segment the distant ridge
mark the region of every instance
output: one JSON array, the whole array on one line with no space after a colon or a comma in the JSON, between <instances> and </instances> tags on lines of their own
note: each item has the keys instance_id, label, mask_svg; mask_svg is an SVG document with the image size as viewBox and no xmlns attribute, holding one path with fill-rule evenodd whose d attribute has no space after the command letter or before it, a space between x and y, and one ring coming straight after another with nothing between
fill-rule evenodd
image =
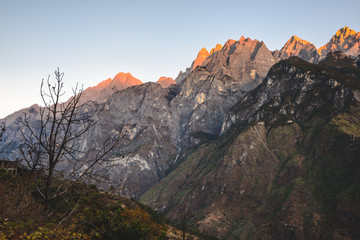
<instances>
[{"instance_id":1,"label":"distant ridge","mask_svg":"<svg viewBox=\"0 0 360 240\"><path fill-rule=\"evenodd\" d=\"M355 57L360 54L360 32L357 32L345 26L337 31L329 41L329 42L324 45L318 49L315 46L315 45L307 41L301 39L295 36L292 36L281 49L273 52L274 57L278 59L286 59L292 56L297 56L307 61L312 63L316 63L325 58L329 52L340 51L347 55Z\"/></svg>"},{"instance_id":2,"label":"distant ridge","mask_svg":"<svg viewBox=\"0 0 360 240\"><path fill-rule=\"evenodd\" d=\"M175 80L172 78L163 76L159 78L157 82L159 84L164 88L166 88L173 84L176 84Z\"/></svg>"},{"instance_id":3,"label":"distant ridge","mask_svg":"<svg viewBox=\"0 0 360 240\"><path fill-rule=\"evenodd\" d=\"M89 101L94 101L100 103L105 102L114 92L122 90L135 85L140 85L144 83L140 80L134 77L129 73L125 73L121 72L116 75L115 75L113 79L109 78L108 79L101 82L95 86L94 87L90 87L84 90L82 94L83 94L80 104L82 104Z\"/></svg>"}]
</instances>

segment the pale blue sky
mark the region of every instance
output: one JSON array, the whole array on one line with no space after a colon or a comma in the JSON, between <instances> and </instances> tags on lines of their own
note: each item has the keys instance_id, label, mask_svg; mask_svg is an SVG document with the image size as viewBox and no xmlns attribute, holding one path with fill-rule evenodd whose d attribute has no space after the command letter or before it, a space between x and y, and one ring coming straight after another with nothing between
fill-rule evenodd
<instances>
[{"instance_id":1,"label":"pale blue sky","mask_svg":"<svg viewBox=\"0 0 360 240\"><path fill-rule=\"evenodd\" d=\"M227 39L238 39L243 36L264 41L270 50L280 49L293 34L313 43L318 47L324 45L338 29L346 25L356 31L360 31L360 0L328 1L223 1L170 1L154 0L150 1L68 0L0 0L0 118L34 103L40 103L39 90L41 79L54 71L57 66L65 73L65 84L69 87L78 82L87 87L92 86L120 72L129 72L144 82L155 81L161 76L176 77L179 71L189 66L203 45L207 50L219 43L223 44Z\"/></svg>"}]
</instances>

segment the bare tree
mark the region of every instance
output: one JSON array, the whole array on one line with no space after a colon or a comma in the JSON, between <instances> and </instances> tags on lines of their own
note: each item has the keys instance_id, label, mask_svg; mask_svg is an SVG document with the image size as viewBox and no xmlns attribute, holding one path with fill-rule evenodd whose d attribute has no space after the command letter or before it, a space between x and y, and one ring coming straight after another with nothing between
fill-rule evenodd
<instances>
[{"instance_id":1,"label":"bare tree","mask_svg":"<svg viewBox=\"0 0 360 240\"><path fill-rule=\"evenodd\" d=\"M5 125L1 126L0 127L0 141L2 141L2 136L5 131Z\"/></svg>"},{"instance_id":2,"label":"bare tree","mask_svg":"<svg viewBox=\"0 0 360 240\"><path fill-rule=\"evenodd\" d=\"M55 72L55 82L52 83L49 76L46 81L42 80L40 91L44 106L40 108L39 117L36 121L32 120L25 115L23 122L25 127L22 133L23 143L20 150L23 160L23 164L34 172L41 171L42 184L37 187L38 194L44 199L45 212L49 213L50 202L55 199L65 194L72 184L92 174L95 166L107 160L108 153L114 149L118 142L118 138L110 139L107 140L99 146L85 146L84 141L85 134L97 123L91 119L80 111L79 101L82 95L82 89L77 86L73 89L72 97L66 102L61 102L64 92L63 78L64 74L58 68ZM61 178L65 180L62 184L54 185L54 179ZM60 171L59 164L72 167L66 171Z\"/></svg>"},{"instance_id":3,"label":"bare tree","mask_svg":"<svg viewBox=\"0 0 360 240\"><path fill-rule=\"evenodd\" d=\"M2 141L2 137L5 131L5 124L2 126L0 126L0 143ZM5 148L3 147L4 148L0 148L0 153L2 153Z\"/></svg>"},{"instance_id":4,"label":"bare tree","mask_svg":"<svg viewBox=\"0 0 360 240\"><path fill-rule=\"evenodd\" d=\"M4 124L0 126L0 142L2 142L2 138L4 133L6 129L6 128L5 124ZM0 154L4 152L4 151L12 142L11 140L10 142L1 147L0 148Z\"/></svg>"},{"instance_id":5,"label":"bare tree","mask_svg":"<svg viewBox=\"0 0 360 240\"><path fill-rule=\"evenodd\" d=\"M189 234L187 237L186 234L189 229L188 228L189 221L190 215L188 209L186 208L184 203L181 203L178 210L179 210L180 224L180 226L182 237L183 240L189 239Z\"/></svg>"}]
</instances>

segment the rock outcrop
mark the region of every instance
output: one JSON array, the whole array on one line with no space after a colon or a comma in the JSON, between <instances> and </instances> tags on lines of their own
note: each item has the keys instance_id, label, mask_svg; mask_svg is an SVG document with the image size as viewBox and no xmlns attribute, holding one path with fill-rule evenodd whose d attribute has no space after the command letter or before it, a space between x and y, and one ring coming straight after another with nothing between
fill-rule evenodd
<instances>
[{"instance_id":1,"label":"rock outcrop","mask_svg":"<svg viewBox=\"0 0 360 240\"><path fill-rule=\"evenodd\" d=\"M159 84L164 88L168 88L170 85L175 84L176 84L175 80L172 78L162 76L162 77L159 78L157 82Z\"/></svg>"},{"instance_id":2,"label":"rock outcrop","mask_svg":"<svg viewBox=\"0 0 360 240\"><path fill-rule=\"evenodd\" d=\"M90 87L86 89L82 92L82 96L80 102L80 104L82 104L89 101L93 101L98 103L102 103L106 101L113 93L120 90L125 89L131 86L144 84L142 82L142 81L134 77L129 73L125 73L119 72L113 79L109 78L109 79L103 81L97 85L93 87Z\"/></svg>"},{"instance_id":3,"label":"rock outcrop","mask_svg":"<svg viewBox=\"0 0 360 240\"><path fill-rule=\"evenodd\" d=\"M296 36L292 36L286 43L283 48L279 51L275 51L274 53L274 57L281 60L286 59L290 57L295 56L299 57L304 60L309 62L314 63L318 62L319 56L317 49L313 44L307 41L301 39Z\"/></svg>"},{"instance_id":4,"label":"rock outcrop","mask_svg":"<svg viewBox=\"0 0 360 240\"><path fill-rule=\"evenodd\" d=\"M88 140L96 142L102 142L110 136L118 136L120 140L119 144L113 152L108 165L101 169L97 170L99 174L107 176L115 190L123 195L136 197L141 195L142 193L165 175L165 172L174 161L174 157L177 152L176 148L178 140L178 120L176 115L174 116L170 108L172 88L164 88L155 83L147 83L137 86L133 86L121 91L114 93L104 104L100 105L93 118L99 123L88 132ZM110 187L103 185L104 188Z\"/></svg>"},{"instance_id":5,"label":"rock outcrop","mask_svg":"<svg viewBox=\"0 0 360 240\"><path fill-rule=\"evenodd\" d=\"M181 71L179 73L175 80L177 82L175 83L181 84L185 78L189 75L191 71L195 69L197 66L202 65L206 58L216 52L221 50L222 49L222 45L220 44L218 44L208 52L206 48L203 47L198 53L197 57L196 58L193 62L189 68L186 68L185 72Z\"/></svg>"},{"instance_id":6,"label":"rock outcrop","mask_svg":"<svg viewBox=\"0 0 360 240\"><path fill-rule=\"evenodd\" d=\"M214 48L211 49L209 55L211 55L216 52L221 50L223 46L221 44L217 44Z\"/></svg>"},{"instance_id":7,"label":"rock outcrop","mask_svg":"<svg viewBox=\"0 0 360 240\"><path fill-rule=\"evenodd\" d=\"M199 52L191 67L191 70L195 69L197 66L201 65L204 61L209 55L209 53L206 48L203 47Z\"/></svg>"},{"instance_id":8,"label":"rock outcrop","mask_svg":"<svg viewBox=\"0 0 360 240\"><path fill-rule=\"evenodd\" d=\"M329 52L340 51L346 54L347 55L355 57L359 55L360 53L360 32L357 32L345 26L337 31L335 35L332 37L328 43L318 49L318 52L320 56L320 60L326 57L326 56Z\"/></svg>"},{"instance_id":9,"label":"rock outcrop","mask_svg":"<svg viewBox=\"0 0 360 240\"><path fill-rule=\"evenodd\" d=\"M245 93L259 85L269 69L276 61L263 42L242 37L239 41L229 40L220 50L216 51L205 60L202 64L197 67L183 80L179 94L175 97L171 104L173 114L178 113L180 122L179 127L180 134L178 147L180 152L189 147L200 143L205 139L216 137L220 134L224 114L238 101L242 98Z\"/></svg>"},{"instance_id":10,"label":"rock outcrop","mask_svg":"<svg viewBox=\"0 0 360 240\"><path fill-rule=\"evenodd\" d=\"M239 41L229 40L225 43L221 50L214 53L205 60L202 65L213 75L219 79L230 77L234 79L235 85L241 85L241 89L247 91L257 86L266 75L271 66L275 64L276 61L269 50L264 43L257 40L252 40L249 38L241 37Z\"/></svg>"},{"instance_id":11,"label":"rock outcrop","mask_svg":"<svg viewBox=\"0 0 360 240\"><path fill-rule=\"evenodd\" d=\"M331 52L340 51L349 56L356 57L360 54L360 32L357 32L345 26L337 31L335 35L330 39L328 43L318 49L312 44L295 36L291 37L281 50L277 50L273 52L274 57L279 60L288 58L292 56L296 56L306 61L313 63L317 63L321 60L325 58L328 53Z\"/></svg>"}]
</instances>

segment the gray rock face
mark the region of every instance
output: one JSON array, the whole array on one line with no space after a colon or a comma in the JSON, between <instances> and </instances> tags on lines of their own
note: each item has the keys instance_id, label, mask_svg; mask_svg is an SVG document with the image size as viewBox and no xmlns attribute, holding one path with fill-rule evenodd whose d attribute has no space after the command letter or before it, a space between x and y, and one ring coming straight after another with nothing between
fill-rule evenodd
<instances>
[{"instance_id":1,"label":"gray rock face","mask_svg":"<svg viewBox=\"0 0 360 240\"><path fill-rule=\"evenodd\" d=\"M196 57L189 68L186 68L185 72L180 71L178 75L175 80L177 84L182 84L182 83L190 73L193 70L198 66L203 64L203 63L207 58L208 57L214 53L221 50L224 47L220 44L218 44L208 52L206 48L203 47L198 53L197 57Z\"/></svg>"},{"instance_id":2,"label":"gray rock face","mask_svg":"<svg viewBox=\"0 0 360 240\"><path fill-rule=\"evenodd\" d=\"M252 40L249 38L240 37L239 41L231 40L227 41L221 51L216 52L210 56L203 62L202 66L205 66L208 71L213 75L219 79L221 79L228 76L234 79L234 85L239 85L242 90L249 91L258 85L266 75L271 66L277 63L275 59L267 48L264 43L257 40Z\"/></svg>"},{"instance_id":3,"label":"gray rock face","mask_svg":"<svg viewBox=\"0 0 360 240\"><path fill-rule=\"evenodd\" d=\"M191 70L191 68L186 68L185 72L181 71L180 71L178 75L175 79L175 81L177 84L181 84L186 77L190 74Z\"/></svg>"},{"instance_id":4,"label":"gray rock face","mask_svg":"<svg viewBox=\"0 0 360 240\"><path fill-rule=\"evenodd\" d=\"M221 130L222 118L235 103L240 100L245 93L259 85L269 69L276 61L263 42L242 37L239 41L229 40L221 50L214 51L203 63L195 68L182 83L180 92L172 102L172 112L177 113L180 120L180 151L189 146L196 144L209 137L218 136Z\"/></svg>"},{"instance_id":5,"label":"gray rock face","mask_svg":"<svg viewBox=\"0 0 360 240\"><path fill-rule=\"evenodd\" d=\"M272 67L264 81L257 89L243 97L232 109L227 116L222 127L222 133L226 133L233 124L246 124L256 121L266 121L267 126L279 122L285 122L306 121L314 112L321 117L331 115L331 109L341 109L350 102L355 101L359 102L357 96L359 90L356 83L360 77L360 73L353 58L347 56L340 52L334 53L329 53L327 58L320 62L316 67L317 72L313 70L315 65L306 62L296 57L280 62ZM347 77L347 81L336 76L343 74ZM278 115L272 114L278 111Z\"/></svg>"},{"instance_id":6,"label":"gray rock face","mask_svg":"<svg viewBox=\"0 0 360 240\"><path fill-rule=\"evenodd\" d=\"M23 109L16 112L8 116L0 121L1 126L6 126L6 129L3 135L2 140L0 143L0 149L3 149L7 144L11 144L5 148L1 154L2 158L8 159L12 153L12 151L18 147L20 143L22 138L23 124L23 120L26 114L31 120L34 125L39 118L39 110L40 108L36 103L28 108Z\"/></svg>"},{"instance_id":7,"label":"gray rock face","mask_svg":"<svg viewBox=\"0 0 360 240\"><path fill-rule=\"evenodd\" d=\"M30 136L30 130L24 126L25 117L26 118L33 131L37 133L40 131L40 119L41 121L40 111L41 107L35 104L28 108L23 109L16 112L12 114L1 120L0 119L0 124L6 126L6 129L3 135L3 140L0 144L0 149L8 145L1 154L0 156L6 159L14 160L17 158L21 159L22 157L19 151L19 148L22 143L22 133L26 136ZM97 110L98 104L92 101L89 101L80 106L77 113L81 115L82 118L92 118ZM62 166L63 169L66 169L66 166Z\"/></svg>"},{"instance_id":8,"label":"gray rock face","mask_svg":"<svg viewBox=\"0 0 360 240\"><path fill-rule=\"evenodd\" d=\"M170 89L166 89L155 83L148 83L138 86L134 86L121 91L117 92L111 96L108 101L101 105L93 118L99 122L89 133L90 136L95 136L94 142L100 142L110 136L120 136L120 143L111 155L109 165L102 170L102 173L108 175L113 186L122 194L132 196L139 196L144 190L148 188L162 177L173 160L171 156L176 154L176 148L178 132L177 125L178 119L171 114L169 97Z\"/></svg>"}]
</instances>

